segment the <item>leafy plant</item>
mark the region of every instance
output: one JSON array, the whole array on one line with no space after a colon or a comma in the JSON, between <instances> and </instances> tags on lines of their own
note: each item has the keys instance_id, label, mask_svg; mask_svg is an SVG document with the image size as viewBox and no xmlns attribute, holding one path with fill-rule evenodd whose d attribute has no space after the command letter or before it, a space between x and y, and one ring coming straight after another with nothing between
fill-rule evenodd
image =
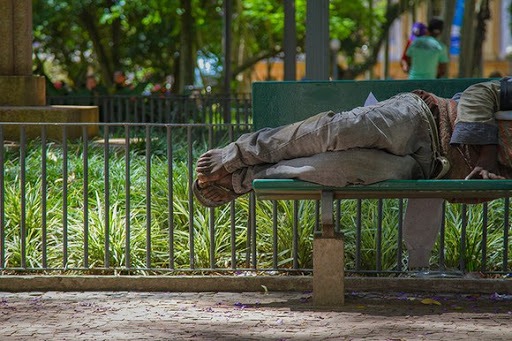
<instances>
[{"instance_id":1,"label":"leafy plant","mask_svg":"<svg viewBox=\"0 0 512 341\"><path fill-rule=\"evenodd\" d=\"M107 154L103 145L91 143L85 151L82 141L69 141L65 165L63 145L52 143L42 146L40 140L27 144L22 163L20 150L9 150L4 153L4 209L2 237L4 244L4 269L51 269L93 271L125 270L145 273L149 270L233 270L250 268L257 269L306 270L312 268L312 245L316 222L317 203L313 201L256 201L249 195L238 198L235 202L212 210L198 205L191 194L190 186L194 173L188 159L196 159L207 147L203 140L190 141L189 135L182 132L173 133L170 146L163 131L154 130L151 136L150 155L146 155L146 142L136 142L127 150L112 146ZM505 258L505 251L512 254L512 245L505 243L510 234L508 201L504 199L481 205L447 204L443 250L438 240L430 263L439 264L442 255L446 268L458 268L462 261L468 271L504 272L511 268L510 257ZM399 254L400 243L397 226L401 220L398 200L343 200L335 203L337 224L345 237L346 268L358 271L395 271L399 262L406 263L406 252ZM168 148L172 148L172 164L167 160ZM487 224L483 224L483 208L487 208ZM465 214L467 223L463 226L460 217Z\"/></svg>"}]
</instances>

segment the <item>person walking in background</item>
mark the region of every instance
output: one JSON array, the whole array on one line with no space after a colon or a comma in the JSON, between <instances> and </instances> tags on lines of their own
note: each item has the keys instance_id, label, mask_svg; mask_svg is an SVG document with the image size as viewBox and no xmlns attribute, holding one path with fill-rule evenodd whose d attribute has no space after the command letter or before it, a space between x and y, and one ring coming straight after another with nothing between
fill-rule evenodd
<instances>
[{"instance_id":1,"label":"person walking in background","mask_svg":"<svg viewBox=\"0 0 512 341\"><path fill-rule=\"evenodd\" d=\"M416 38L409 47L406 52L407 62L409 66L409 79L433 79L446 77L449 59L446 46L437 39L443 31L444 23L441 19L434 18L429 21L426 35Z\"/></svg>"},{"instance_id":2,"label":"person walking in background","mask_svg":"<svg viewBox=\"0 0 512 341\"><path fill-rule=\"evenodd\" d=\"M411 44L417 37L424 36L427 32L427 26L424 24L420 22L415 22L413 25L411 34L409 38L403 51L402 56L400 62L402 70L406 73L410 72L409 71L409 67L408 60L406 54L407 50Z\"/></svg>"}]
</instances>

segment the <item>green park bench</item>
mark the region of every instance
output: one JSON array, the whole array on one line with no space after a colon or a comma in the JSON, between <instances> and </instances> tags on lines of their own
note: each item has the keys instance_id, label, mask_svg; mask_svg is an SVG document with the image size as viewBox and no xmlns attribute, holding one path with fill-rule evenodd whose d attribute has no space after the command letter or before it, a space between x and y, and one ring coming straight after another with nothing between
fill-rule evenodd
<instances>
[{"instance_id":1,"label":"green park bench","mask_svg":"<svg viewBox=\"0 0 512 341\"><path fill-rule=\"evenodd\" d=\"M475 198L493 199L512 196L512 180L390 180L368 185L355 185L343 187L328 187L293 179L258 179L253 181L253 188L258 199L279 200L320 200L322 230L320 235L315 235L313 246L313 298L316 305L338 305L344 303L344 252L343 235L335 231L333 217L333 200L341 199L432 198L454 199ZM342 111L363 105L370 92L379 100L386 99L398 93L421 89L432 92L439 96L448 98L470 86L487 79L444 79L440 80L399 80L345 81L255 82L252 87L253 103L253 118L255 130L265 127L273 127L298 121L327 110Z\"/></svg>"}]
</instances>

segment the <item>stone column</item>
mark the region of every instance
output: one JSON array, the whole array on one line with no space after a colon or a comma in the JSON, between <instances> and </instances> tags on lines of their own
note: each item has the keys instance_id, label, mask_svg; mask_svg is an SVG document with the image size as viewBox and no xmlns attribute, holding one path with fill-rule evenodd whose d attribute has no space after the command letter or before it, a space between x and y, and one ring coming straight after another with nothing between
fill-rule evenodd
<instances>
[{"instance_id":1,"label":"stone column","mask_svg":"<svg viewBox=\"0 0 512 341\"><path fill-rule=\"evenodd\" d=\"M0 37L3 37L0 41L0 75L5 76L15 75L26 76L32 76L32 5L31 0L0 0L0 14L1 18L0 25Z\"/></svg>"},{"instance_id":2,"label":"stone column","mask_svg":"<svg viewBox=\"0 0 512 341\"><path fill-rule=\"evenodd\" d=\"M0 122L15 122L36 123L43 122L51 123L47 127L48 138L59 141L63 136L63 127L52 123L98 123L98 106L46 106L46 82L44 76L32 75L32 48L33 34L32 11L32 0L0 0ZM1 127L4 140L18 140L20 135L20 128L15 125L6 125ZM82 127L78 124L68 127L65 135L69 138L82 138ZM28 124L25 128L27 138L38 138L41 134L41 126ZM98 126L89 124L87 128L87 137L98 135Z\"/></svg>"},{"instance_id":3,"label":"stone column","mask_svg":"<svg viewBox=\"0 0 512 341\"><path fill-rule=\"evenodd\" d=\"M32 30L33 26L32 21L32 0L0 0L0 105L13 105L17 106L22 105L45 105L45 82L44 77L36 76L32 75Z\"/></svg>"}]
</instances>

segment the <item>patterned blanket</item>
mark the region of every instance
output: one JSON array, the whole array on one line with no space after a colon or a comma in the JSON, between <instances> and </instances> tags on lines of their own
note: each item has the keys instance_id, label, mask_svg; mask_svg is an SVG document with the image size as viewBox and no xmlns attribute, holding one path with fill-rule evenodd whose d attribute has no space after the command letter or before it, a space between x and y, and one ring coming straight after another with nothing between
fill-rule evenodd
<instances>
[{"instance_id":1,"label":"patterned blanket","mask_svg":"<svg viewBox=\"0 0 512 341\"><path fill-rule=\"evenodd\" d=\"M457 103L455 100L442 98L428 92L421 90L415 90L414 93L424 100L429 107L437 123L440 142L441 153L450 161L451 167L449 172L443 178L452 179L464 179L471 171L474 167L478 159L479 151L477 146L470 146L462 145L456 146L450 145L450 140L454 127L457 114ZM506 167L501 164L498 164L499 167L497 171L499 175L505 176L507 178L512 178L512 169Z\"/></svg>"}]
</instances>

